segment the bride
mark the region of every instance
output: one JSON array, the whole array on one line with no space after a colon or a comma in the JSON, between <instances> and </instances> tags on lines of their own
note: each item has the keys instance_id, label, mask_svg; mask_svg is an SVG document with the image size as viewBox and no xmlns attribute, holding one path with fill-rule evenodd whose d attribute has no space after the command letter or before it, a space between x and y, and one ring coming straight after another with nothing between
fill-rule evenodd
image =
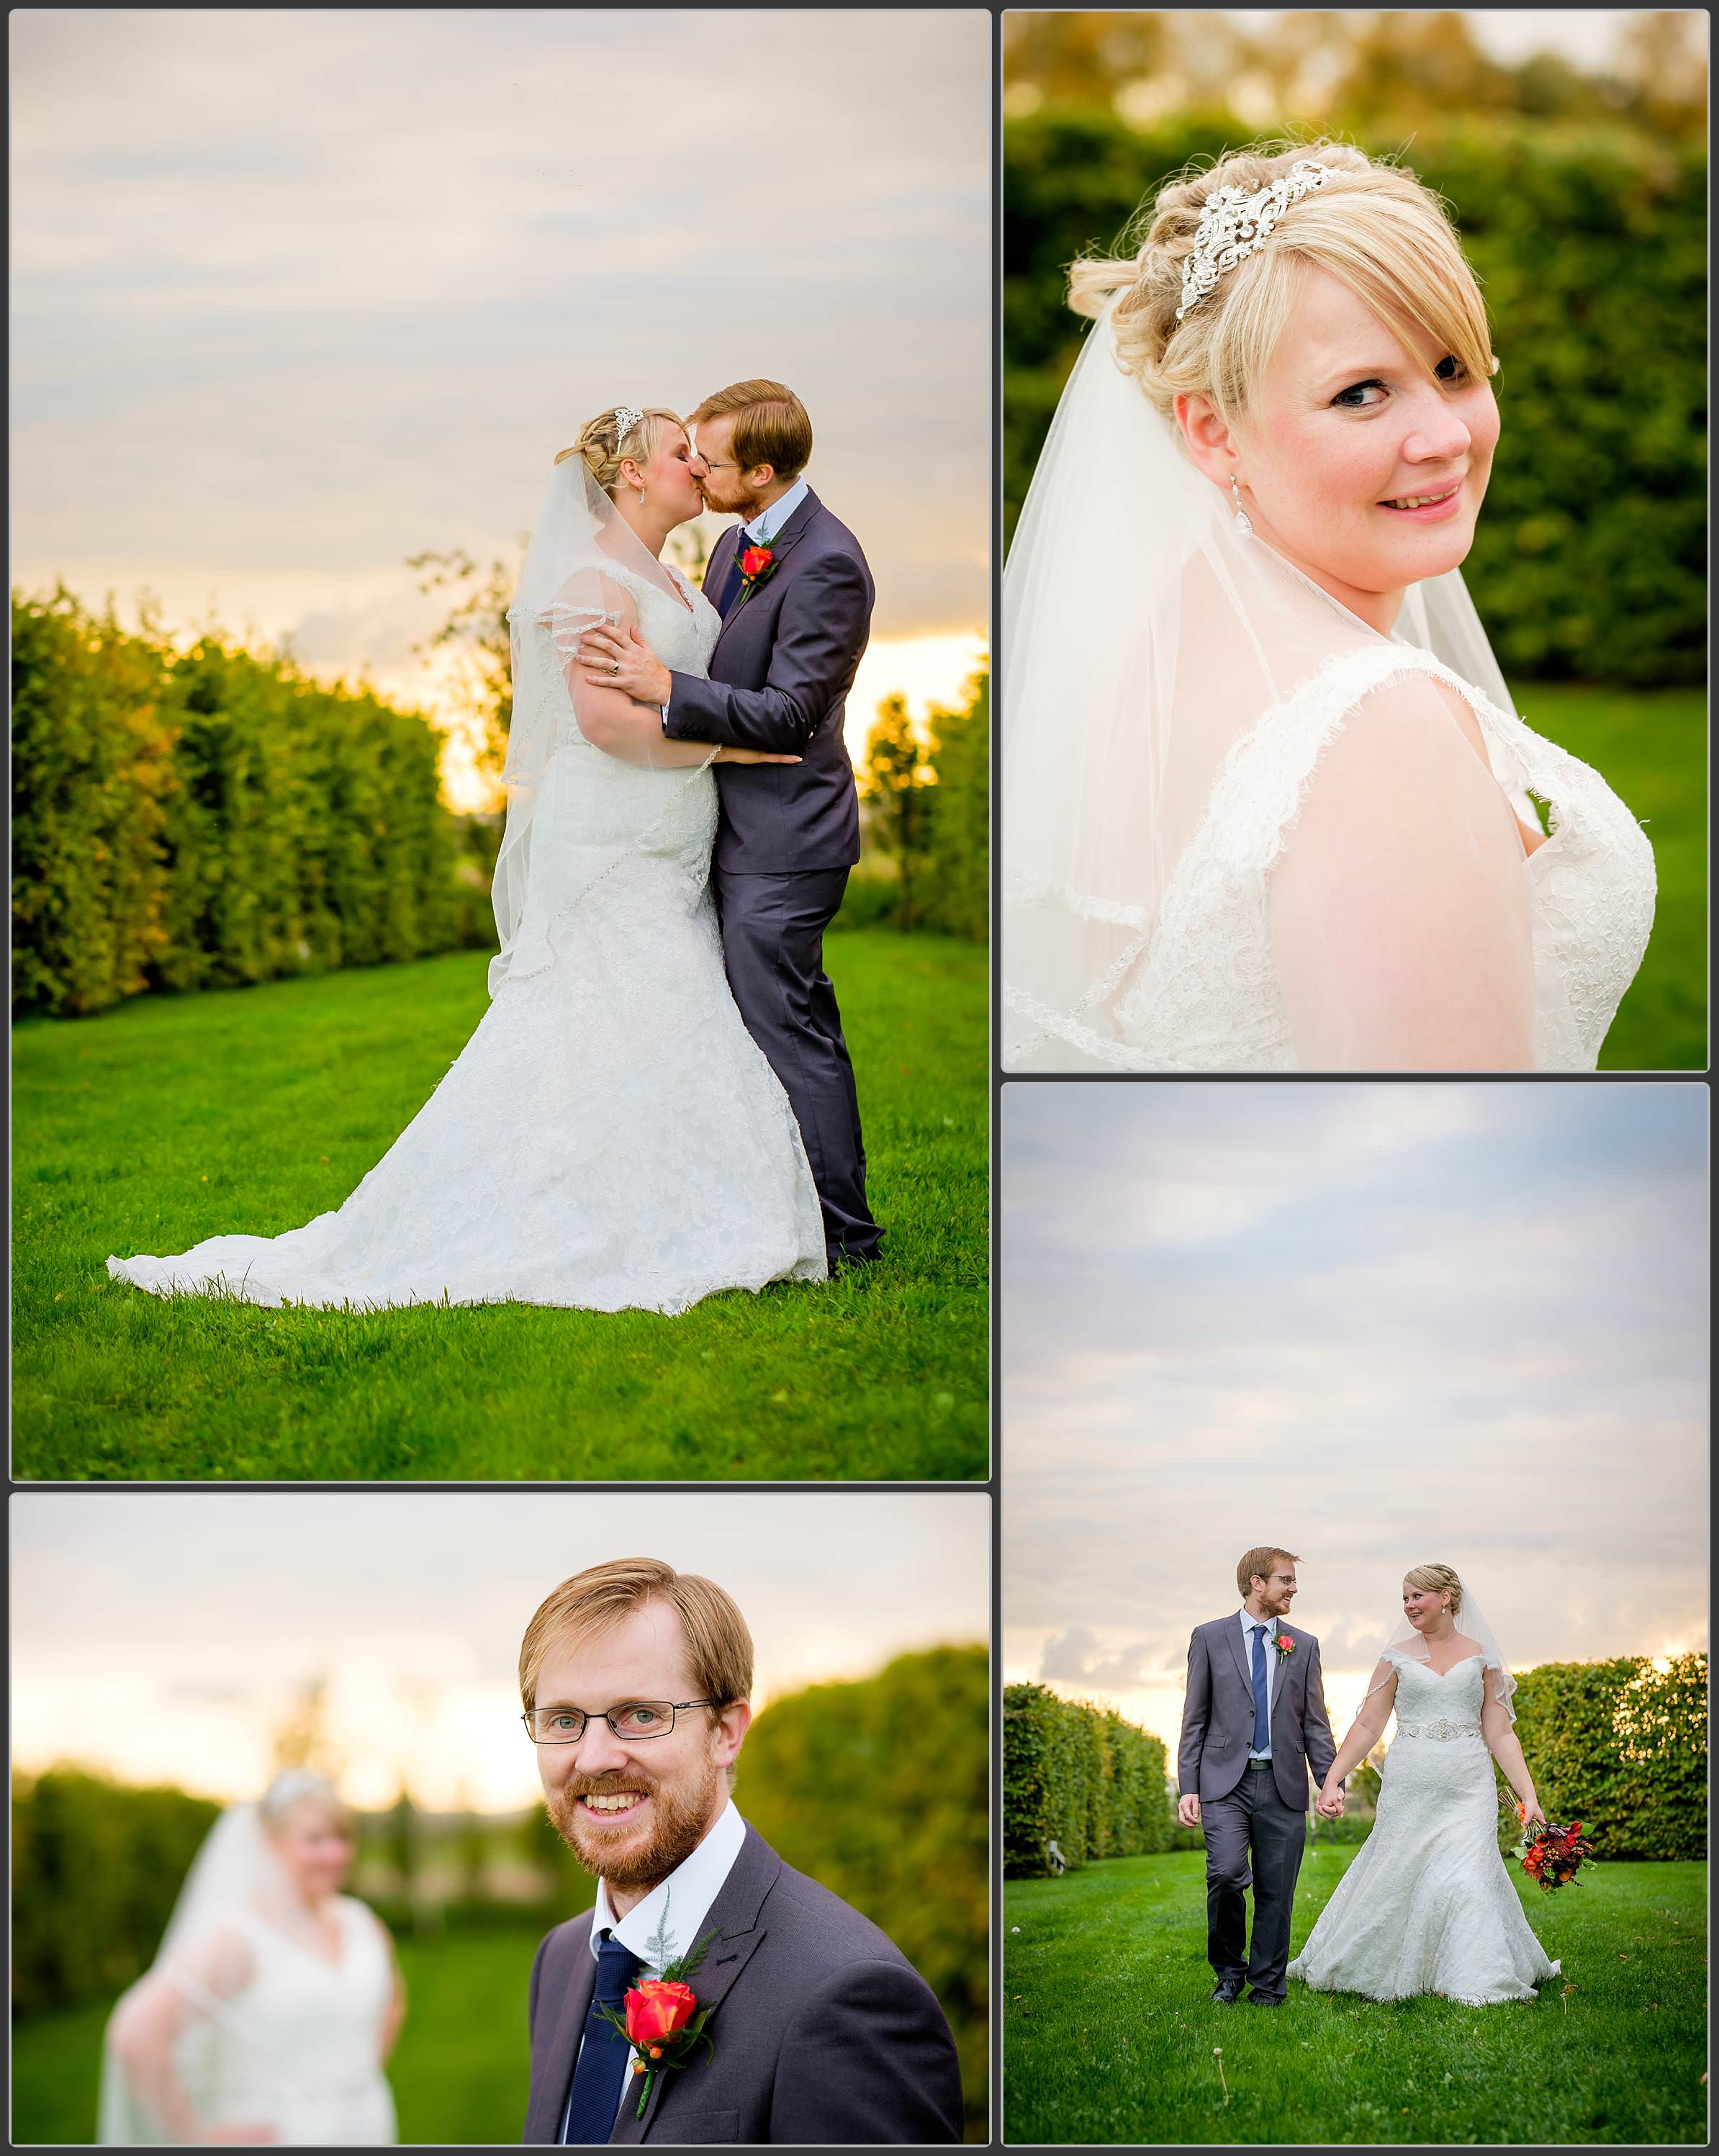
<instances>
[{"instance_id":1,"label":"bride","mask_svg":"<svg viewBox=\"0 0 1719 2156\"><path fill-rule=\"evenodd\" d=\"M1160 191L1137 256L1075 264L1070 305L1096 318L1049 434L1006 567L1003 601L1003 1066L1010 1070L1589 1070L1644 952L1655 904L1653 856L1639 825L1597 773L1530 730L1516 713L1461 578L1501 429L1489 329L1478 285L1437 200L1407 171L1323 143L1238 154Z\"/></svg>"},{"instance_id":2,"label":"bride","mask_svg":"<svg viewBox=\"0 0 1719 2156\"><path fill-rule=\"evenodd\" d=\"M1326 1776L1317 1808L1332 1816L1342 1809L1342 1782L1380 1739L1393 1707L1398 1726L1383 1766L1375 1826L1342 1878L1288 1974L1317 1990L1353 1992L1385 2001L1430 1992L1473 2006L1534 1998L1536 1986L1559 1974L1531 1930L1497 1846L1495 1758L1532 1821L1545 1822L1514 1727L1513 1681L1474 1599L1450 1567L1432 1563L1411 1569L1403 1583L1403 1620L1375 1670L1363 1707Z\"/></svg>"},{"instance_id":3,"label":"bride","mask_svg":"<svg viewBox=\"0 0 1719 2156\"><path fill-rule=\"evenodd\" d=\"M422 1111L339 1209L280 1235L220 1235L176 1257L109 1257L109 1274L155 1293L226 1293L260 1303L361 1306L500 1301L680 1312L716 1290L828 1277L819 1204L788 1096L742 1023L728 988L707 875L718 811L713 762L793 762L797 758L665 738L659 714L593 680L578 653L581 631L599 621L642 631L668 664L703 676L721 624L716 609L660 557L669 533L704 506L685 429L670 411L618 407L593 419L556 462L510 613L514 703L506 761L507 818L492 889L501 947L490 968L490 1007Z\"/></svg>"},{"instance_id":4,"label":"bride","mask_svg":"<svg viewBox=\"0 0 1719 2156\"><path fill-rule=\"evenodd\" d=\"M105 2039L99 2133L100 2143L390 2145L397 2139L393 2098L382 2070L404 2015L404 1995L387 1933L365 1904L339 1892L353 1857L353 1823L332 1787L320 1775L296 1769L277 1776L259 1803L236 1805L221 1816L193 1861L154 1963L115 2006Z\"/></svg>"}]
</instances>

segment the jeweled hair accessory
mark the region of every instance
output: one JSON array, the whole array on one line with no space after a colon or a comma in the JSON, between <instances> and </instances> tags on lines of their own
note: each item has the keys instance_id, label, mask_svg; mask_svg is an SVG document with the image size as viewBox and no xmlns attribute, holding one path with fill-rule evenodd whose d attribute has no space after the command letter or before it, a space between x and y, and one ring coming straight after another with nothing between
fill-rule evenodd
<instances>
[{"instance_id":1,"label":"jeweled hair accessory","mask_svg":"<svg viewBox=\"0 0 1719 2156\"><path fill-rule=\"evenodd\" d=\"M644 414L633 408L623 405L615 408L618 445L640 423Z\"/></svg>"},{"instance_id":2,"label":"jeweled hair accessory","mask_svg":"<svg viewBox=\"0 0 1719 2156\"><path fill-rule=\"evenodd\" d=\"M1304 158L1270 186L1251 195L1235 187L1221 188L1208 198L1202 212L1193 252L1183 264L1182 304L1175 315L1178 322L1217 285L1221 275L1262 248L1286 208L1325 185L1332 168L1321 162Z\"/></svg>"}]
</instances>

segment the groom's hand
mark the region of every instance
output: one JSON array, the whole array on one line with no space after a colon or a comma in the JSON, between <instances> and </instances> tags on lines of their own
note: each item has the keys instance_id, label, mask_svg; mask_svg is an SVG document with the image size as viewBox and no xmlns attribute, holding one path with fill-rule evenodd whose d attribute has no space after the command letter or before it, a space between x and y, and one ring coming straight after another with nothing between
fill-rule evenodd
<instances>
[{"instance_id":1,"label":"groom's hand","mask_svg":"<svg viewBox=\"0 0 1719 2156\"><path fill-rule=\"evenodd\" d=\"M1201 1818L1201 1801L1198 1794L1191 1793L1178 1797L1178 1814L1179 1822L1184 1828L1192 1828L1199 1825Z\"/></svg>"},{"instance_id":2,"label":"groom's hand","mask_svg":"<svg viewBox=\"0 0 1719 2156\"><path fill-rule=\"evenodd\" d=\"M670 701L673 687L670 671L664 666L634 624L623 633L606 624L598 624L582 632L578 656L590 669L585 678L591 686L618 689L635 701L660 708Z\"/></svg>"}]
</instances>

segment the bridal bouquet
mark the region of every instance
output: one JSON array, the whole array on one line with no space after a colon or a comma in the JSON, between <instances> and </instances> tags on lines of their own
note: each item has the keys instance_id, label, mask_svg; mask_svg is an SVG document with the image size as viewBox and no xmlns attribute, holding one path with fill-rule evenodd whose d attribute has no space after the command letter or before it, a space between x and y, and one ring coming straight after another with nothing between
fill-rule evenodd
<instances>
[{"instance_id":1,"label":"bridal bouquet","mask_svg":"<svg viewBox=\"0 0 1719 2156\"><path fill-rule=\"evenodd\" d=\"M1516 1852L1530 1876L1545 1892L1554 1892L1573 1881L1583 1862L1593 1860L1593 1845L1583 1834L1583 1823L1576 1820L1565 1827L1549 1822L1541 1825L1531 1837L1526 1831L1526 1807L1518 1804L1516 1815L1524 1820L1525 1832Z\"/></svg>"}]
</instances>

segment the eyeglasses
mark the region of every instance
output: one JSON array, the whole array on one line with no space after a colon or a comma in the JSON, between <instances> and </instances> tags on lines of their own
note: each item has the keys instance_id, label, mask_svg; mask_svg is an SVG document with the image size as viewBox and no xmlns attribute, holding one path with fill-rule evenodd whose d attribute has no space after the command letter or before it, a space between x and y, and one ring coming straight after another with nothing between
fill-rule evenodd
<instances>
[{"instance_id":1,"label":"eyeglasses","mask_svg":"<svg viewBox=\"0 0 1719 2156\"><path fill-rule=\"evenodd\" d=\"M672 1732L679 1711L717 1704L706 1699L680 1702L639 1701L617 1706L594 1717L580 1710L562 1707L529 1710L520 1716L532 1742L539 1746L580 1743L592 1718L603 1719L617 1739L629 1743L649 1741Z\"/></svg>"}]
</instances>

